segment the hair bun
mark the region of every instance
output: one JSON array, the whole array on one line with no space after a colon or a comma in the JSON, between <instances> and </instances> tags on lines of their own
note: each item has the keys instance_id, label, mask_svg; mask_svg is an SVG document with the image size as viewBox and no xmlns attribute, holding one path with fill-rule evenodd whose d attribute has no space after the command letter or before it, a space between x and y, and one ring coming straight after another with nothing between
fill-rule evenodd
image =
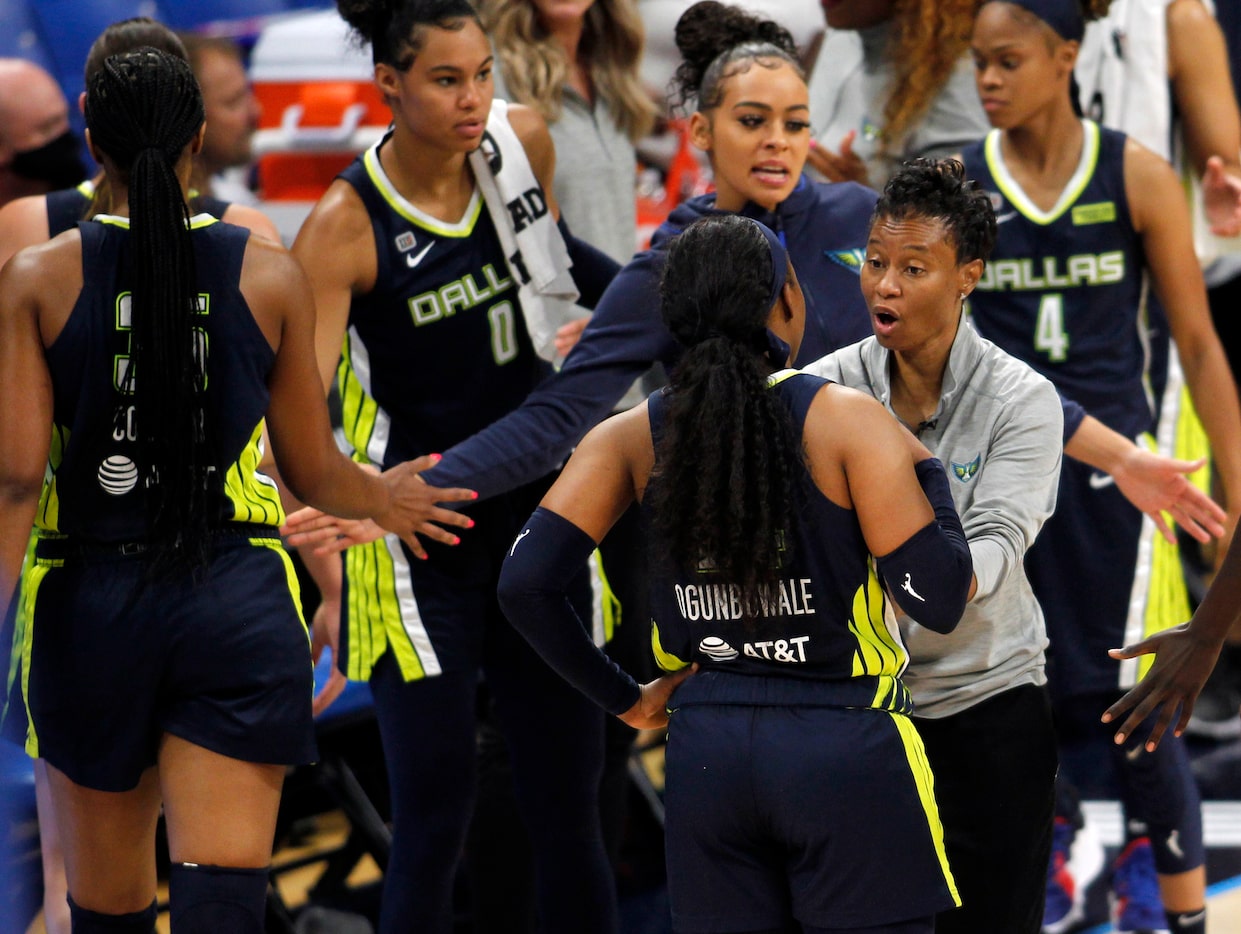
<instances>
[{"instance_id":1,"label":"hair bun","mask_svg":"<svg viewBox=\"0 0 1241 934\"><path fill-rule=\"evenodd\" d=\"M675 26L675 41L683 60L676 70L674 83L682 104L696 94L710 65L723 53L745 43L765 43L775 46L796 60L798 54L796 44L788 30L777 23L715 0L702 0L685 10Z\"/></svg>"},{"instance_id":2,"label":"hair bun","mask_svg":"<svg viewBox=\"0 0 1241 934\"><path fill-rule=\"evenodd\" d=\"M373 42L376 35L382 33L387 22L394 14L397 4L394 0L336 0L336 7L341 17L367 42Z\"/></svg>"}]
</instances>

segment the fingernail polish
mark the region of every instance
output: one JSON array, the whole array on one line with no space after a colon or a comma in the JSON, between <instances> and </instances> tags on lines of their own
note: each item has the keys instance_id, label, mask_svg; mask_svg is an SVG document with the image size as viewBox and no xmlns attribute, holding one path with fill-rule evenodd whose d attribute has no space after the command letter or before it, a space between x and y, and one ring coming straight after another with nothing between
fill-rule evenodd
<instances>
[{"instance_id":1,"label":"fingernail polish","mask_svg":"<svg viewBox=\"0 0 1241 934\"><path fill-rule=\"evenodd\" d=\"M473 521L472 519L468 521L466 528L472 529L475 525L474 519Z\"/></svg>"},{"instance_id":2,"label":"fingernail polish","mask_svg":"<svg viewBox=\"0 0 1241 934\"><path fill-rule=\"evenodd\" d=\"M460 539L458 536L454 536L452 544L456 545L460 543Z\"/></svg>"},{"instance_id":3,"label":"fingernail polish","mask_svg":"<svg viewBox=\"0 0 1241 934\"><path fill-rule=\"evenodd\" d=\"M435 453L430 455L433 461L437 463L442 460L443 454Z\"/></svg>"}]
</instances>

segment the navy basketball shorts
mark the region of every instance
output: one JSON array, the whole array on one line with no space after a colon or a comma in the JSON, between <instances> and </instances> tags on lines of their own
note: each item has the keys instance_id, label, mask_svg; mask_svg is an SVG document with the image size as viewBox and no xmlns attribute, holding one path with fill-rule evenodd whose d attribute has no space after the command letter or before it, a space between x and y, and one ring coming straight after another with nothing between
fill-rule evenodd
<instances>
[{"instance_id":1,"label":"navy basketball shorts","mask_svg":"<svg viewBox=\"0 0 1241 934\"><path fill-rule=\"evenodd\" d=\"M671 718L666 756L666 843L669 891L675 930L680 934L784 928L794 922L814 928L870 927L923 918L960 903L947 862L931 774L921 742L909 717L868 709L703 705L677 707Z\"/></svg>"},{"instance_id":2,"label":"navy basketball shorts","mask_svg":"<svg viewBox=\"0 0 1241 934\"><path fill-rule=\"evenodd\" d=\"M41 542L24 584L33 617L23 650L27 673L26 700L30 721L27 751L48 761L77 784L108 792L134 789L144 770L156 763L160 740L165 732L223 755L250 762L289 765L314 761L316 754L311 707L313 680L308 633L301 615L296 579L290 559L277 538L230 532L218 535L208 567L192 582L187 574L165 581L147 582L147 557L76 549L55 541Z\"/></svg>"},{"instance_id":3,"label":"navy basketball shorts","mask_svg":"<svg viewBox=\"0 0 1241 934\"><path fill-rule=\"evenodd\" d=\"M470 506L465 510L477 526L462 533L456 546L423 539L429 560L417 560L406 546L391 535L370 544L349 548L344 555L345 577L341 604L348 621L341 631L342 670L352 678L362 678L385 649L392 652L406 681L452 672L474 672L483 662L485 642L497 628L510 626L499 608L496 590L500 568L521 529L549 487L550 477Z\"/></svg>"}]
</instances>

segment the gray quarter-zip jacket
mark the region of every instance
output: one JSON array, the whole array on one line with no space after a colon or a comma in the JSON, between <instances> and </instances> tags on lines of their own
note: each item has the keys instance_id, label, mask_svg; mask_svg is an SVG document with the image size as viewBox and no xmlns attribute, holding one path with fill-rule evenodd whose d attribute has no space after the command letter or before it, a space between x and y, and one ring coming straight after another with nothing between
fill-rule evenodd
<instances>
[{"instance_id":1,"label":"gray quarter-zip jacket","mask_svg":"<svg viewBox=\"0 0 1241 934\"><path fill-rule=\"evenodd\" d=\"M964 316L953 343L943 379L940 403L934 415L919 427L918 438L942 461L971 551L978 588L955 631L945 636L931 631L902 616L899 621L912 658L904 678L914 697L916 716L940 718L956 714L998 693L1025 684L1044 685L1046 635L1043 615L1024 572L1023 557L1055 505L1063 447L1061 402L1051 382L977 334ZM872 395L891 411L890 353L872 336L811 363L803 369Z\"/></svg>"}]
</instances>

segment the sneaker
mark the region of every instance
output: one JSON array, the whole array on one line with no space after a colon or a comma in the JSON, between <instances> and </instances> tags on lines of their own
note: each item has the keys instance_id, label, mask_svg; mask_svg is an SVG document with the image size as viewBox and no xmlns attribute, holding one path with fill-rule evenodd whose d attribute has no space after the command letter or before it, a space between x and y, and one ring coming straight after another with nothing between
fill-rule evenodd
<instances>
[{"instance_id":1,"label":"sneaker","mask_svg":"<svg viewBox=\"0 0 1241 934\"><path fill-rule=\"evenodd\" d=\"M1142 837L1130 841L1115 863L1112 884L1112 921L1117 934L1169 934L1159 891L1154 861L1149 838Z\"/></svg>"},{"instance_id":2,"label":"sneaker","mask_svg":"<svg viewBox=\"0 0 1241 934\"><path fill-rule=\"evenodd\" d=\"M1053 842L1047 876L1044 917L1042 927L1044 934L1062 934L1083 920L1085 914L1087 888L1103 869L1105 858L1103 846L1093 825L1088 823L1078 830L1068 818L1056 817L1053 829Z\"/></svg>"}]
</instances>

